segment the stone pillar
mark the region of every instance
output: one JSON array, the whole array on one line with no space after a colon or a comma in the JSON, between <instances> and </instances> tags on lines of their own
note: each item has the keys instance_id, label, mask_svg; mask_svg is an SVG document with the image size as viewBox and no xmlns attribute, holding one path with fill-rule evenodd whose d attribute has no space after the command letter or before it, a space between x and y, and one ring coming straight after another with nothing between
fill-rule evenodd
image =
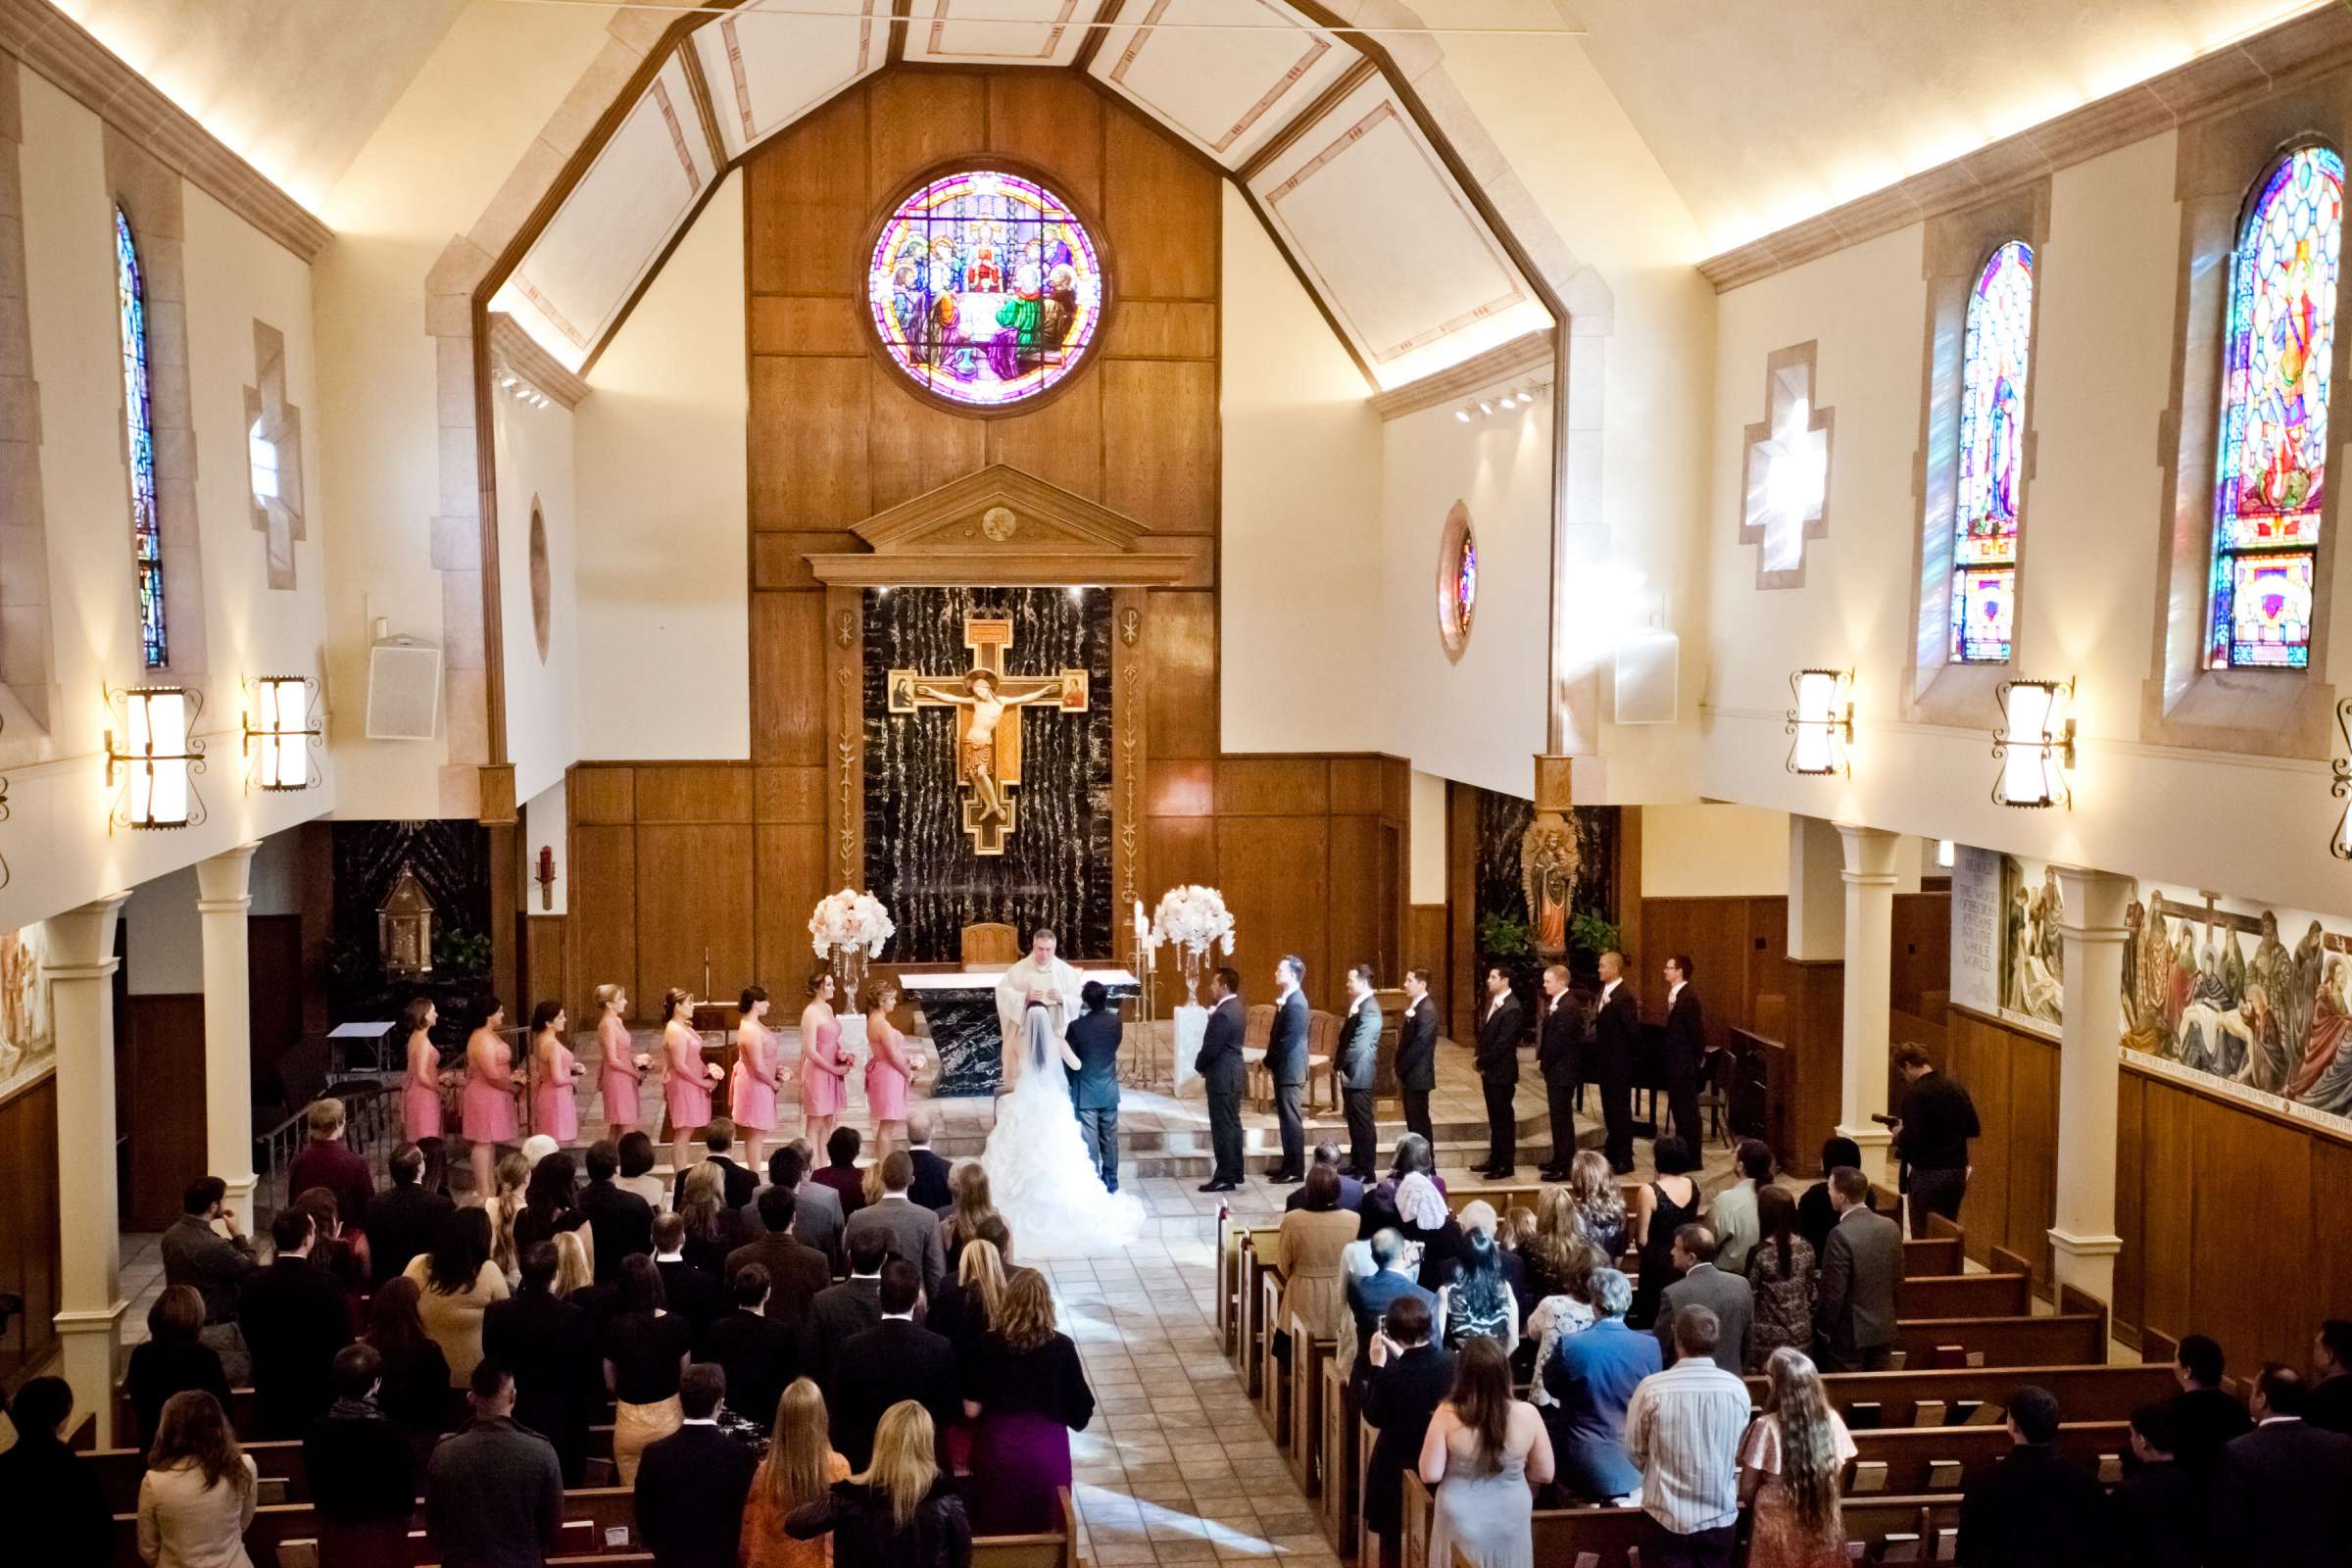
<instances>
[{"instance_id":1,"label":"stone pillar","mask_svg":"<svg viewBox=\"0 0 2352 1568\"><path fill-rule=\"evenodd\" d=\"M1870 1117L1890 1111L1888 1093L1891 969L1892 898L1897 879L1895 861L1899 834L1839 821L1836 826L1842 841L1845 943L1842 1026L1842 1072L1838 1133L1861 1147L1864 1172L1875 1182L1888 1183L1890 1132Z\"/></svg>"},{"instance_id":2,"label":"stone pillar","mask_svg":"<svg viewBox=\"0 0 2352 1568\"><path fill-rule=\"evenodd\" d=\"M2124 944L2130 939L2124 917L2134 887L2131 879L2100 871L2059 865L2056 869L2065 914L2058 927L2064 946L2064 982L2054 1224L2048 1232L2055 1283L2079 1287L2104 1302L2113 1303L2114 1259L2122 1245L2115 1226L2120 1044L2124 1034L2122 983Z\"/></svg>"},{"instance_id":3,"label":"stone pillar","mask_svg":"<svg viewBox=\"0 0 2352 1568\"><path fill-rule=\"evenodd\" d=\"M207 1169L228 1185L224 1204L249 1232L255 1223L252 1200L257 1180L253 1167L252 1062L248 954L249 873L258 844L249 841L196 864L203 956L207 1148Z\"/></svg>"},{"instance_id":4,"label":"stone pillar","mask_svg":"<svg viewBox=\"0 0 2352 1568\"><path fill-rule=\"evenodd\" d=\"M127 891L108 896L45 921L47 951L42 973L48 985L55 1037L61 1248L60 1308L55 1320L60 1339L64 1376L73 1388L76 1412L95 1415L97 1446L114 1446L114 1387L118 1327L126 1304L121 1297L114 1064L115 1029L112 987L119 960L115 956L115 927Z\"/></svg>"}]
</instances>

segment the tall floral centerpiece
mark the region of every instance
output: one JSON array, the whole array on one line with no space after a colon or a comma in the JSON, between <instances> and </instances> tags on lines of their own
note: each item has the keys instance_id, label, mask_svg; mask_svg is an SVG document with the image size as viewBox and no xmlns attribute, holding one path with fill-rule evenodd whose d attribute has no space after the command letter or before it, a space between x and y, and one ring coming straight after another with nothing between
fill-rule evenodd
<instances>
[{"instance_id":1,"label":"tall floral centerpiece","mask_svg":"<svg viewBox=\"0 0 2352 1568\"><path fill-rule=\"evenodd\" d=\"M857 995L870 958L877 957L896 928L885 906L871 895L846 888L819 901L808 922L814 954L820 958L829 958L846 995L848 1012L857 1013Z\"/></svg>"},{"instance_id":2,"label":"tall floral centerpiece","mask_svg":"<svg viewBox=\"0 0 2352 1568\"><path fill-rule=\"evenodd\" d=\"M1235 924L1219 890L1198 885L1180 885L1163 894L1154 914L1153 927L1160 939L1176 945L1187 991L1187 1006L1198 1006L1198 985L1212 943L1228 956L1233 952Z\"/></svg>"}]
</instances>

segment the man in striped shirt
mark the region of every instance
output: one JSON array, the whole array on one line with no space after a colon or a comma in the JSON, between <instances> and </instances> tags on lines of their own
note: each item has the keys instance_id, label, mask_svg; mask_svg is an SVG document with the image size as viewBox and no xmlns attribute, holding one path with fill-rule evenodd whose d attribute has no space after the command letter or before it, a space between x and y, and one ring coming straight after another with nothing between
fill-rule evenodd
<instances>
[{"instance_id":1,"label":"man in striped shirt","mask_svg":"<svg viewBox=\"0 0 2352 1568\"><path fill-rule=\"evenodd\" d=\"M1743 1381L1712 1360L1720 1334L1720 1320L1707 1306L1684 1305L1672 1319L1673 1336L1679 1358L1671 1368L1644 1379L1635 1392L1627 1416L1624 1442L1643 1477L1641 1506L1650 1518L1641 1552L1644 1568L1730 1568L1734 1554L1738 1506L1737 1448L1750 1419L1750 1400Z\"/></svg>"}]
</instances>

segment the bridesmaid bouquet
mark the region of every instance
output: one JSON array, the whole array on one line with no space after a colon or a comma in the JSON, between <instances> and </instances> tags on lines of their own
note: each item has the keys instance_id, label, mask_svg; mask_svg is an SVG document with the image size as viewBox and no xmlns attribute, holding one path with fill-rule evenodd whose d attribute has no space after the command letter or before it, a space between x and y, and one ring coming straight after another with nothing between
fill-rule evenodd
<instances>
[{"instance_id":1,"label":"bridesmaid bouquet","mask_svg":"<svg viewBox=\"0 0 2352 1568\"><path fill-rule=\"evenodd\" d=\"M710 1082L715 1085L723 1079L724 1072L720 1064L716 1062L707 1062L705 1066L705 1075Z\"/></svg>"},{"instance_id":2,"label":"bridesmaid bouquet","mask_svg":"<svg viewBox=\"0 0 2352 1568\"><path fill-rule=\"evenodd\" d=\"M649 1053L639 1052L634 1054L634 1064L640 1072L650 1069L652 1063L652 1058Z\"/></svg>"}]
</instances>

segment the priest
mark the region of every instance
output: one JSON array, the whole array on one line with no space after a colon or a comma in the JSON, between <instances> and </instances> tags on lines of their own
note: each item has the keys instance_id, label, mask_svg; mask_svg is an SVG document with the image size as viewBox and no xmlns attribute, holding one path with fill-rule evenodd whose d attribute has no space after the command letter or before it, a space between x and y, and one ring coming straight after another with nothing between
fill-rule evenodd
<instances>
[{"instance_id":1,"label":"priest","mask_svg":"<svg viewBox=\"0 0 2352 1568\"><path fill-rule=\"evenodd\" d=\"M1056 938L1053 931L1042 927L1034 932L1030 952L1010 968L997 986L997 1002L1003 1035L1002 1088L1010 1089L1018 1073L1027 1008L1033 999L1048 1009L1052 1038L1061 1041L1069 1021L1080 1014L1082 979L1078 971L1055 956Z\"/></svg>"}]
</instances>

